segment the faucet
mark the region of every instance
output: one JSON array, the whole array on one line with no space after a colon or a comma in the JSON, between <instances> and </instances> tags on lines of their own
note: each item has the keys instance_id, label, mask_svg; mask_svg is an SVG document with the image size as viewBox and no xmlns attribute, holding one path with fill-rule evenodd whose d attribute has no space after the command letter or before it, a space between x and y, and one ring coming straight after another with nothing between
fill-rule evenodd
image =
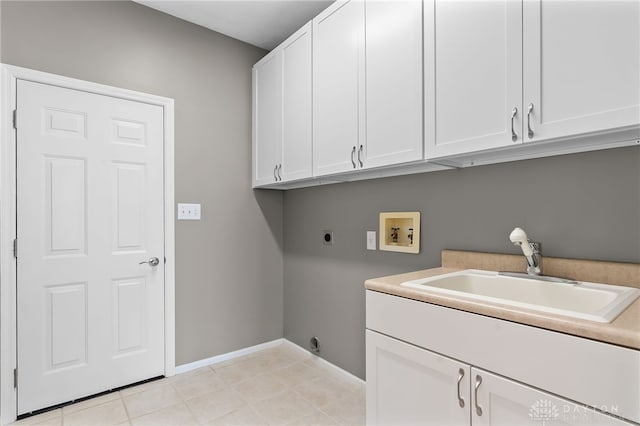
<instances>
[{"instance_id":1,"label":"faucet","mask_svg":"<svg viewBox=\"0 0 640 426\"><path fill-rule=\"evenodd\" d=\"M509 237L511 241L514 245L520 246L527 261L527 274L537 276L541 274L540 261L540 244L529 240L526 233L523 229L516 227L511 233Z\"/></svg>"}]
</instances>

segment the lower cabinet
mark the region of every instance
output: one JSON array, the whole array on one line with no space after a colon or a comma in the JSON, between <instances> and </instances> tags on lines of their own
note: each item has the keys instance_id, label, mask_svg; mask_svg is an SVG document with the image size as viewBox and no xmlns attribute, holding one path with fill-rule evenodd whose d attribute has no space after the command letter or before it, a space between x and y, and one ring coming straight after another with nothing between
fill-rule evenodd
<instances>
[{"instance_id":1,"label":"lower cabinet","mask_svg":"<svg viewBox=\"0 0 640 426\"><path fill-rule=\"evenodd\" d=\"M383 335L367 329L366 334L367 419L367 425L461 425L470 423L470 366L426 350Z\"/></svg>"},{"instance_id":2,"label":"lower cabinet","mask_svg":"<svg viewBox=\"0 0 640 426\"><path fill-rule=\"evenodd\" d=\"M494 426L543 425L634 425L632 423L525 385L431 351L366 329L367 421L367 425L490 425Z\"/></svg>"},{"instance_id":3,"label":"lower cabinet","mask_svg":"<svg viewBox=\"0 0 640 426\"><path fill-rule=\"evenodd\" d=\"M471 424L476 425L509 426L542 424L559 425L633 425L631 423L600 412L592 408L576 404L570 401L482 370L478 368L471 367L471 388L472 402L471 411L472 417Z\"/></svg>"}]
</instances>

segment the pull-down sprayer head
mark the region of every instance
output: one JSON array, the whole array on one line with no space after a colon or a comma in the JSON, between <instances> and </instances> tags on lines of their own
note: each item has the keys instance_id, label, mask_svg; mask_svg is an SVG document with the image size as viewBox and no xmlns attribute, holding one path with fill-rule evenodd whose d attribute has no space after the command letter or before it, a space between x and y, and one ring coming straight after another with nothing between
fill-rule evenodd
<instances>
[{"instance_id":1,"label":"pull-down sprayer head","mask_svg":"<svg viewBox=\"0 0 640 426\"><path fill-rule=\"evenodd\" d=\"M509 237L513 244L520 246L527 261L527 274L538 275L541 273L539 258L539 244L530 242L525 231L523 229L516 227L511 233Z\"/></svg>"}]
</instances>

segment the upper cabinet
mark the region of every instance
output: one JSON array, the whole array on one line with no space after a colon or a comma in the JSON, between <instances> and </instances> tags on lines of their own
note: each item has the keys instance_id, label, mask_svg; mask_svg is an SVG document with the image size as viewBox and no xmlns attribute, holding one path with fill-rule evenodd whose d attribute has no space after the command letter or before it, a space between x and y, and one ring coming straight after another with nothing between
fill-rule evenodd
<instances>
[{"instance_id":1,"label":"upper cabinet","mask_svg":"<svg viewBox=\"0 0 640 426\"><path fill-rule=\"evenodd\" d=\"M364 116L365 58L364 54L365 18L364 2L356 0L346 1L338 1L321 13L313 20L314 72L313 78L314 118L313 171L315 176L344 172L362 167L365 146Z\"/></svg>"},{"instance_id":2,"label":"upper cabinet","mask_svg":"<svg viewBox=\"0 0 640 426\"><path fill-rule=\"evenodd\" d=\"M285 188L445 169L640 144L640 2L600 0L338 0L253 66L253 186Z\"/></svg>"},{"instance_id":3,"label":"upper cabinet","mask_svg":"<svg viewBox=\"0 0 640 426\"><path fill-rule=\"evenodd\" d=\"M595 132L603 132L635 125L640 123L640 1L567 1L540 0L524 2L523 24L524 28L524 94L525 142L566 137Z\"/></svg>"},{"instance_id":4,"label":"upper cabinet","mask_svg":"<svg viewBox=\"0 0 640 426\"><path fill-rule=\"evenodd\" d=\"M426 158L436 158L501 147L522 141L521 127L522 83L522 2L510 0L494 1L468 1L426 0L424 5L425 47L425 146Z\"/></svg>"},{"instance_id":5,"label":"upper cabinet","mask_svg":"<svg viewBox=\"0 0 640 426\"><path fill-rule=\"evenodd\" d=\"M545 142L590 135L615 132L637 127L640 123L640 1L563 1L551 0L456 2L441 0L425 0L425 147L427 159L456 156L531 142ZM575 142L569 152L580 150L580 145ZM637 133L623 136L627 138L637 137ZM527 151L529 156L536 156L536 151Z\"/></svg>"},{"instance_id":6,"label":"upper cabinet","mask_svg":"<svg viewBox=\"0 0 640 426\"><path fill-rule=\"evenodd\" d=\"M277 174L281 156L282 124L282 69L281 52L273 52L253 66L253 178L254 186L272 183L278 180Z\"/></svg>"},{"instance_id":7,"label":"upper cabinet","mask_svg":"<svg viewBox=\"0 0 640 426\"><path fill-rule=\"evenodd\" d=\"M422 114L422 4L421 0L379 1L352 0L344 2L337 2L314 19L314 175L318 176L354 170L385 166L423 159Z\"/></svg>"},{"instance_id":8,"label":"upper cabinet","mask_svg":"<svg viewBox=\"0 0 640 426\"><path fill-rule=\"evenodd\" d=\"M419 160L423 159L422 106L422 81L423 77L422 60L422 0L398 0L394 1L365 1L366 43L366 140L363 164L366 167L377 167Z\"/></svg>"},{"instance_id":9,"label":"upper cabinet","mask_svg":"<svg viewBox=\"0 0 640 426\"><path fill-rule=\"evenodd\" d=\"M277 48L253 66L253 187L310 177L312 173L312 125L312 49L311 22L290 37Z\"/></svg>"}]
</instances>

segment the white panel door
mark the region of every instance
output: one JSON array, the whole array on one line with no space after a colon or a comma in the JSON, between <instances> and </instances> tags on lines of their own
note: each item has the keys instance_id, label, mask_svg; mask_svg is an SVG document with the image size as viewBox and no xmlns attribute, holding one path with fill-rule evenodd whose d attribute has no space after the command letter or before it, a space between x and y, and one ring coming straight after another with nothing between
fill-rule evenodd
<instances>
[{"instance_id":1,"label":"white panel door","mask_svg":"<svg viewBox=\"0 0 640 426\"><path fill-rule=\"evenodd\" d=\"M469 387L470 367L464 364L426 350L366 329L367 425L470 425L470 398Z\"/></svg>"},{"instance_id":2,"label":"white panel door","mask_svg":"<svg viewBox=\"0 0 640 426\"><path fill-rule=\"evenodd\" d=\"M282 44L282 73L283 95L282 112L283 116L282 141L282 165L281 176L283 181L305 178L312 176L312 26L310 21Z\"/></svg>"},{"instance_id":3,"label":"white panel door","mask_svg":"<svg viewBox=\"0 0 640 426\"><path fill-rule=\"evenodd\" d=\"M313 129L313 175L317 176L354 170L361 167L357 157L361 159L364 151L365 116L364 77L365 70L364 51L364 1L360 0L337 1L313 20L314 82L313 86L314 116Z\"/></svg>"},{"instance_id":4,"label":"white panel door","mask_svg":"<svg viewBox=\"0 0 640 426\"><path fill-rule=\"evenodd\" d=\"M423 158L423 142L422 127L423 113L422 102L423 84L422 51L423 47L422 18L422 0L376 0L366 2L366 140L364 156L364 167L375 167L419 160Z\"/></svg>"},{"instance_id":5,"label":"white panel door","mask_svg":"<svg viewBox=\"0 0 640 426\"><path fill-rule=\"evenodd\" d=\"M534 424L585 426L597 425L602 426L609 425L613 426L632 425L632 423L604 414L592 408L586 407L493 374L474 367L471 370L471 380L473 403L471 408L472 414L472 422L474 426L530 426ZM612 405L608 408L615 408L615 401L611 401Z\"/></svg>"},{"instance_id":6,"label":"white panel door","mask_svg":"<svg viewBox=\"0 0 640 426\"><path fill-rule=\"evenodd\" d=\"M254 65L253 72L253 186L275 183L279 181L278 172L281 165L282 131L282 52L278 50L270 54Z\"/></svg>"},{"instance_id":7,"label":"white panel door","mask_svg":"<svg viewBox=\"0 0 640 426\"><path fill-rule=\"evenodd\" d=\"M597 0L593 1L546 0L524 1L524 108L532 107L530 118L530 136L525 122L525 141L537 141L608 130L640 124L640 2L636 0L622 1Z\"/></svg>"},{"instance_id":8,"label":"white panel door","mask_svg":"<svg viewBox=\"0 0 640 426\"><path fill-rule=\"evenodd\" d=\"M436 158L497 148L522 142L521 126L522 82L522 2L509 0L489 1L464 1L428 0L424 2L425 64L425 151L427 159Z\"/></svg>"},{"instance_id":9,"label":"white panel door","mask_svg":"<svg viewBox=\"0 0 640 426\"><path fill-rule=\"evenodd\" d=\"M18 256L17 261L18 415L163 374L164 366L163 112L161 107L20 80L17 85L17 106L19 121L17 133L17 222ZM138 264L153 257L159 258L160 265Z\"/></svg>"}]
</instances>

